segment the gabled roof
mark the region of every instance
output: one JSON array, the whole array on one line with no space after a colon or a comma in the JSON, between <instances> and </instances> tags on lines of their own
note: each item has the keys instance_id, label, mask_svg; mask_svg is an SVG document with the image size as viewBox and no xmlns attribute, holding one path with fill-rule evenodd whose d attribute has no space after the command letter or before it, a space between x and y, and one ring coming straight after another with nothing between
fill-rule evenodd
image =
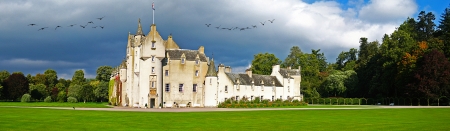
<instances>
[{"instance_id":1,"label":"gabled roof","mask_svg":"<svg viewBox=\"0 0 450 131\"><path fill-rule=\"evenodd\" d=\"M197 55L200 57L198 57L201 62L207 62L207 60L206 55L201 53L197 50L190 50L180 49L176 49L174 50L166 50L166 57L168 57L172 60L181 60L182 55L184 54L185 56L185 60L188 61L196 61Z\"/></svg>"},{"instance_id":2,"label":"gabled roof","mask_svg":"<svg viewBox=\"0 0 450 131\"><path fill-rule=\"evenodd\" d=\"M285 69L281 68L279 72L284 78L291 78L291 76L299 76L300 74L300 70L298 69Z\"/></svg>"},{"instance_id":3,"label":"gabled roof","mask_svg":"<svg viewBox=\"0 0 450 131\"><path fill-rule=\"evenodd\" d=\"M229 73L225 73L230 80L232 80L233 84L237 85L237 80L239 80L239 84L242 85L252 85L252 79L253 81L255 86L259 86L263 85L266 86L270 86L283 87L283 86L278 80L275 76L263 75L253 74L251 78L250 78L248 74L241 74Z\"/></svg>"}]
</instances>

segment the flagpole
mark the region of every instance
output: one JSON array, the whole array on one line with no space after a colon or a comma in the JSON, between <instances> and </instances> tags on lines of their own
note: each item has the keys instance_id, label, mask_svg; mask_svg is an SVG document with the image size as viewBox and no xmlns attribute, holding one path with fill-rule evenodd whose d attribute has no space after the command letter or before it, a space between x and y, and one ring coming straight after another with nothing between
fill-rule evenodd
<instances>
[{"instance_id":1,"label":"flagpole","mask_svg":"<svg viewBox=\"0 0 450 131\"><path fill-rule=\"evenodd\" d=\"M153 1L152 5L153 17L153 23L151 24L154 24L154 10L155 12L154 3Z\"/></svg>"}]
</instances>

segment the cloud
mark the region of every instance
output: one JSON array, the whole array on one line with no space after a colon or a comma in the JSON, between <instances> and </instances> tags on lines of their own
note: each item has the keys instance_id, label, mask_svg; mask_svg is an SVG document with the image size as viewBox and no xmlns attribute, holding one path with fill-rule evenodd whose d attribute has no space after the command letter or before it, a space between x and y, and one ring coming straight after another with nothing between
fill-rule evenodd
<instances>
[{"instance_id":1,"label":"cloud","mask_svg":"<svg viewBox=\"0 0 450 131\"><path fill-rule=\"evenodd\" d=\"M407 18L404 17L412 17L412 15L416 12L418 7L414 0L370 0L370 2L359 11L359 18L360 18L366 22L373 23L383 23L394 22L403 21Z\"/></svg>"}]
</instances>

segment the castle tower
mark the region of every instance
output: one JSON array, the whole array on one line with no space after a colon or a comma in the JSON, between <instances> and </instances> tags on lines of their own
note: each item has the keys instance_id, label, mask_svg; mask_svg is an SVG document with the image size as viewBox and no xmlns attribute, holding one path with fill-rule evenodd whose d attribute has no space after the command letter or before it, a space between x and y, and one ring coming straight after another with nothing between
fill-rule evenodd
<instances>
[{"instance_id":1,"label":"castle tower","mask_svg":"<svg viewBox=\"0 0 450 131\"><path fill-rule=\"evenodd\" d=\"M204 94L205 98L204 97L205 102L204 106L207 107L215 107L218 105L217 101L218 89L218 80L217 73L215 67L214 61L212 58L209 64L208 69L206 76L205 83L205 90Z\"/></svg>"}]
</instances>

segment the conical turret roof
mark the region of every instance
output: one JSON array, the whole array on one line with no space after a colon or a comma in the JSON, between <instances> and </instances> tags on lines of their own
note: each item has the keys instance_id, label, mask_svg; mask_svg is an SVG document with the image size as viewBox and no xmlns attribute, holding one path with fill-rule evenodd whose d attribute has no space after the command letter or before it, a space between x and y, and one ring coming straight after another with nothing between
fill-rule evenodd
<instances>
[{"instance_id":1,"label":"conical turret roof","mask_svg":"<svg viewBox=\"0 0 450 131\"><path fill-rule=\"evenodd\" d=\"M142 29L141 22L140 24L140 19L139 17L138 23L138 27L137 31L135 35L144 35Z\"/></svg>"},{"instance_id":2,"label":"conical turret roof","mask_svg":"<svg viewBox=\"0 0 450 131\"><path fill-rule=\"evenodd\" d=\"M206 77L217 77L217 73L215 67L214 61L212 58L208 67L208 71L207 72Z\"/></svg>"}]
</instances>

